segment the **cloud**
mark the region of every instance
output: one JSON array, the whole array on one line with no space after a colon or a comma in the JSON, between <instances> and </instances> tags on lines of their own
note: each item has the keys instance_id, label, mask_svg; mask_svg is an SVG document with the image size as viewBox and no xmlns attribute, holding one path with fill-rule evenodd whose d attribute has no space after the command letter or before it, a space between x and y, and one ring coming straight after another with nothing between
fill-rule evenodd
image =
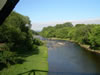
<instances>
[{"instance_id":1,"label":"cloud","mask_svg":"<svg viewBox=\"0 0 100 75\"><path fill-rule=\"evenodd\" d=\"M37 23L33 22L32 25L32 29L36 31L40 31L44 28L43 27L51 26L55 26L57 24L61 24L67 22L72 22L74 24L72 25L81 24L100 24L100 18L96 18L94 19L81 20L72 20L60 21L46 22L39 22Z\"/></svg>"},{"instance_id":2,"label":"cloud","mask_svg":"<svg viewBox=\"0 0 100 75\"><path fill-rule=\"evenodd\" d=\"M84 20L79 20L73 21L71 22L75 25L76 24L100 24L100 18L96 19L92 19Z\"/></svg>"},{"instance_id":3,"label":"cloud","mask_svg":"<svg viewBox=\"0 0 100 75\"><path fill-rule=\"evenodd\" d=\"M65 22L62 21L62 22L57 21L59 22L56 21L52 22L47 22L35 23L36 22L32 23L32 29L36 31L40 31L44 28L42 27L54 26L57 24L61 24Z\"/></svg>"}]
</instances>

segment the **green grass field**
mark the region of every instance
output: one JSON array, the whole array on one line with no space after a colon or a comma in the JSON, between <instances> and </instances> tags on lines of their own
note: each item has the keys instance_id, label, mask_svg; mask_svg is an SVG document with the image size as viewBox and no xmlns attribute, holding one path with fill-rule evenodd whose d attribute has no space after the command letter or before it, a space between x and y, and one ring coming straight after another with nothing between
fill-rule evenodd
<instances>
[{"instance_id":1,"label":"green grass field","mask_svg":"<svg viewBox=\"0 0 100 75\"><path fill-rule=\"evenodd\" d=\"M47 60L48 56L48 52L47 47L43 46L40 46L39 49L39 54L34 54L30 56L24 58L25 60L25 62L21 64L17 64L9 67L10 68L6 68L1 71L0 70L0 75L34 75L34 71L35 73L35 75L47 75L47 72L41 72L44 71L48 71L48 61Z\"/></svg>"}]
</instances>

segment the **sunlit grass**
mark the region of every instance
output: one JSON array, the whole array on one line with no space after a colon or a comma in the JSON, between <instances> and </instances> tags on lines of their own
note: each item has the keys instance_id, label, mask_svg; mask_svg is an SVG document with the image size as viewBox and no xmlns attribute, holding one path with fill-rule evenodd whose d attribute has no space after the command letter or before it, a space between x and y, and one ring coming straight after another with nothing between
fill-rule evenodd
<instances>
[{"instance_id":1,"label":"sunlit grass","mask_svg":"<svg viewBox=\"0 0 100 75\"><path fill-rule=\"evenodd\" d=\"M0 73L0 75L19 75L17 74L23 75L27 75L31 72L28 71L35 70L39 70L48 71L48 64L47 60L48 56L48 52L47 47L43 46L40 46L39 49L39 54L31 55L33 56L25 57L25 61L26 60L23 64L17 64L12 66L8 68L3 69ZM43 72L36 72L36 75L47 75L47 73ZM31 74L33 75L33 73ZM25 73L26 72L28 73Z\"/></svg>"}]
</instances>

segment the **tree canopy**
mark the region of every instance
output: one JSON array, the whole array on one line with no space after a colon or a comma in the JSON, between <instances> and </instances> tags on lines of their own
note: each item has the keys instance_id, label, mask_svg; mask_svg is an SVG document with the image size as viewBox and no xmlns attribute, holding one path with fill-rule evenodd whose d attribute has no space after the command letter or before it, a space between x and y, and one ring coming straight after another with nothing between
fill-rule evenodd
<instances>
[{"instance_id":1,"label":"tree canopy","mask_svg":"<svg viewBox=\"0 0 100 75\"><path fill-rule=\"evenodd\" d=\"M22 53L33 52L31 51L37 50L39 44L40 45L42 44L41 41L33 38L33 34L31 28L31 22L29 18L29 17L22 15L14 11L6 18L6 19L4 23L0 26L0 64L1 62L6 64L8 63L15 62L15 57L17 58Z\"/></svg>"},{"instance_id":2,"label":"tree canopy","mask_svg":"<svg viewBox=\"0 0 100 75\"><path fill-rule=\"evenodd\" d=\"M91 48L96 49L100 49L100 24L86 24L88 25L84 24L76 24L74 27L72 23L68 22L67 23L61 24L57 24L57 25L53 27L49 26L50 27L45 27L41 32L40 34L44 37L51 38L52 37L57 38L61 38L73 40L77 42L82 44L86 44L90 45Z\"/></svg>"}]
</instances>

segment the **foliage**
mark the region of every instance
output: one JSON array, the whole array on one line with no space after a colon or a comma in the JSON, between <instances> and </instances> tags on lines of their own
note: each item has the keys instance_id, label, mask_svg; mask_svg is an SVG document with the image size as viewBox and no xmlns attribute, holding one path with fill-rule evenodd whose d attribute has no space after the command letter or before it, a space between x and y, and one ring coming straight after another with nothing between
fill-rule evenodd
<instances>
[{"instance_id":1,"label":"foliage","mask_svg":"<svg viewBox=\"0 0 100 75\"><path fill-rule=\"evenodd\" d=\"M31 30L33 35L39 35L39 32L37 32L33 30Z\"/></svg>"},{"instance_id":2,"label":"foliage","mask_svg":"<svg viewBox=\"0 0 100 75\"><path fill-rule=\"evenodd\" d=\"M45 37L49 38L53 37L57 38L61 38L73 40L77 42L82 44L86 44L90 45L91 48L96 49L100 49L100 25L98 24L86 24L88 25L84 24L77 24L74 26L73 27L72 23L68 22L69 23L59 24L55 25L57 26L51 27L50 26L43 29L40 34Z\"/></svg>"},{"instance_id":3,"label":"foliage","mask_svg":"<svg viewBox=\"0 0 100 75\"><path fill-rule=\"evenodd\" d=\"M91 30L91 32L89 34L90 43L92 48L99 49L100 49L100 25L96 26L94 26Z\"/></svg>"},{"instance_id":4,"label":"foliage","mask_svg":"<svg viewBox=\"0 0 100 75\"><path fill-rule=\"evenodd\" d=\"M0 63L3 63L7 65L8 66L16 61L13 60L17 59L12 56L15 56L15 53L10 51L10 49L9 45L5 44L4 44L0 46Z\"/></svg>"},{"instance_id":5,"label":"foliage","mask_svg":"<svg viewBox=\"0 0 100 75\"><path fill-rule=\"evenodd\" d=\"M43 45L43 42L39 40L41 39L34 38L33 40L33 44L39 45L39 46Z\"/></svg>"},{"instance_id":6,"label":"foliage","mask_svg":"<svg viewBox=\"0 0 100 75\"><path fill-rule=\"evenodd\" d=\"M31 72L29 71L34 70L40 70L40 72L37 72L36 71L36 75L48 75L47 72L41 72L42 71L48 71L48 60L47 62L48 55L48 51L46 46L39 46L39 53L40 54L34 55L33 54L29 56L24 58L26 61L23 63L14 65L8 68L6 68L1 71L0 70L0 75L30 75L30 74ZM32 75L33 75L33 73L31 74Z\"/></svg>"},{"instance_id":7,"label":"foliage","mask_svg":"<svg viewBox=\"0 0 100 75\"><path fill-rule=\"evenodd\" d=\"M0 43L5 44L5 46L2 46L2 48L0 48L1 49L3 50L0 50L0 63L3 62L1 63L9 64L8 60L9 61L12 62L16 60L15 58L16 56L19 57L18 55L24 52L27 52L31 51L29 52L36 50L37 50L39 44L40 46L41 44L42 43L38 41L40 40L33 39L33 34L31 28L31 24L30 19L26 16L24 16L14 11L13 11L5 21L0 27ZM33 42L35 41L36 43ZM1 47L1 44L0 45Z\"/></svg>"}]
</instances>

